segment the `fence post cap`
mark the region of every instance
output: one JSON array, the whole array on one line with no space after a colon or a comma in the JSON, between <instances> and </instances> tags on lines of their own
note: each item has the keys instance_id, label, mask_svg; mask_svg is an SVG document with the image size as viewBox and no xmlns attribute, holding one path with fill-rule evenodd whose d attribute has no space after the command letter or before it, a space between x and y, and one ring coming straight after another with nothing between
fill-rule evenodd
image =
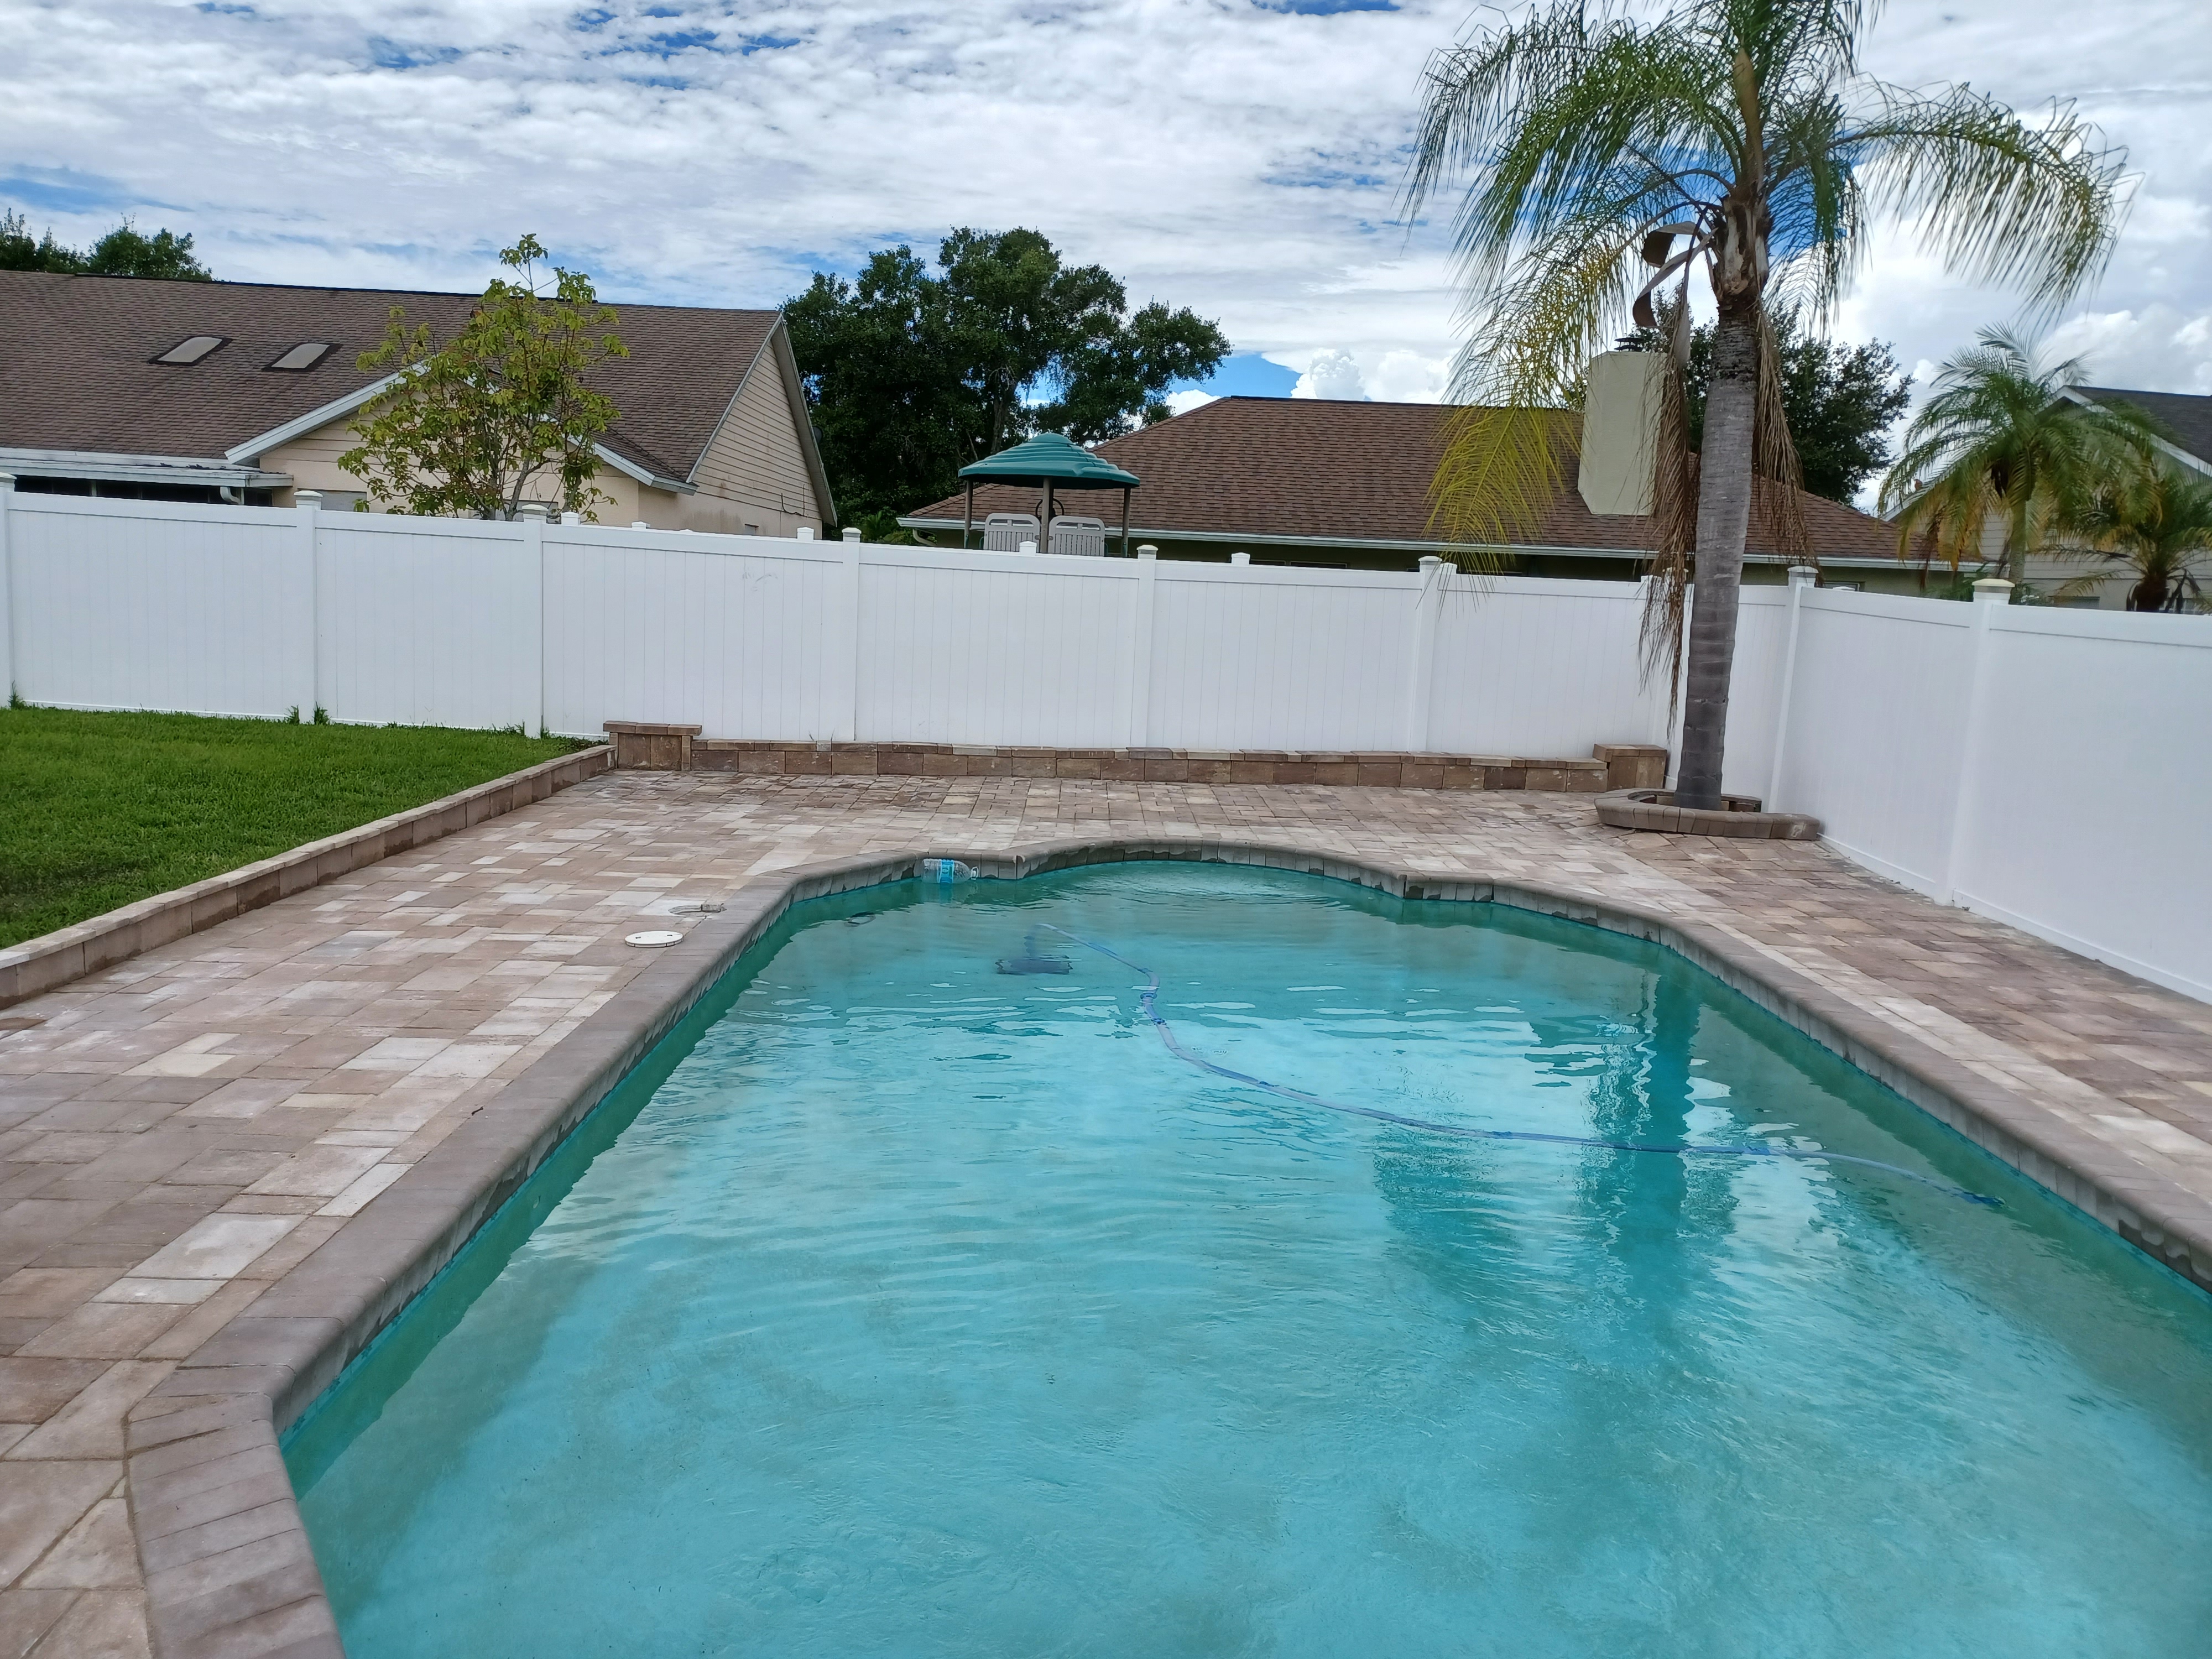
<instances>
[{"instance_id":1,"label":"fence post cap","mask_svg":"<svg viewBox=\"0 0 2212 1659\"><path fill-rule=\"evenodd\" d=\"M1251 561L1249 551L1240 550L1231 554L1230 562L1237 566L1248 566Z\"/></svg>"},{"instance_id":2,"label":"fence post cap","mask_svg":"<svg viewBox=\"0 0 2212 1659\"><path fill-rule=\"evenodd\" d=\"M1998 578L1978 579L1972 585L1975 603L2008 603L2014 584L2008 580Z\"/></svg>"},{"instance_id":3,"label":"fence post cap","mask_svg":"<svg viewBox=\"0 0 2212 1659\"><path fill-rule=\"evenodd\" d=\"M547 521L549 515L549 509L545 503L539 502L526 502L521 505L519 510L520 517L524 520L542 524Z\"/></svg>"},{"instance_id":4,"label":"fence post cap","mask_svg":"<svg viewBox=\"0 0 2212 1659\"><path fill-rule=\"evenodd\" d=\"M561 523L565 526L579 526L582 521L580 513L564 511L561 515Z\"/></svg>"},{"instance_id":5,"label":"fence post cap","mask_svg":"<svg viewBox=\"0 0 2212 1659\"><path fill-rule=\"evenodd\" d=\"M813 526L801 525L795 528L795 539L801 541L811 541L815 539L815 531Z\"/></svg>"},{"instance_id":6,"label":"fence post cap","mask_svg":"<svg viewBox=\"0 0 2212 1659\"><path fill-rule=\"evenodd\" d=\"M1141 560L1157 560L1158 550L1156 545L1148 544L1139 544L1136 550L1136 557Z\"/></svg>"},{"instance_id":7,"label":"fence post cap","mask_svg":"<svg viewBox=\"0 0 2212 1659\"><path fill-rule=\"evenodd\" d=\"M1419 568L1424 574L1433 572L1444 562L1440 555L1429 555L1419 557Z\"/></svg>"},{"instance_id":8,"label":"fence post cap","mask_svg":"<svg viewBox=\"0 0 2212 1659\"><path fill-rule=\"evenodd\" d=\"M1808 588L1817 585L1819 574L1817 568L1807 565L1793 564L1789 568L1787 574L1789 583L1791 586Z\"/></svg>"},{"instance_id":9,"label":"fence post cap","mask_svg":"<svg viewBox=\"0 0 2212 1659\"><path fill-rule=\"evenodd\" d=\"M862 539L862 532L856 527L848 527L842 531L842 540L848 544L860 544Z\"/></svg>"},{"instance_id":10,"label":"fence post cap","mask_svg":"<svg viewBox=\"0 0 2212 1659\"><path fill-rule=\"evenodd\" d=\"M304 508L319 508L323 497L322 492L310 489L295 489L295 497L296 505Z\"/></svg>"},{"instance_id":11,"label":"fence post cap","mask_svg":"<svg viewBox=\"0 0 2212 1659\"><path fill-rule=\"evenodd\" d=\"M15 474L0 470L0 492L12 489L15 482Z\"/></svg>"}]
</instances>

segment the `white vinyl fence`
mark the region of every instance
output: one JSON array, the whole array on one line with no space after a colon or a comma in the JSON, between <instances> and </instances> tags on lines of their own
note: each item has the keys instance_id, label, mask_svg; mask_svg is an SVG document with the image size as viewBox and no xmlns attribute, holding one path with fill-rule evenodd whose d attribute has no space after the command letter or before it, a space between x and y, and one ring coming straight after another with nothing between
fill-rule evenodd
<instances>
[{"instance_id":1,"label":"white vinyl fence","mask_svg":"<svg viewBox=\"0 0 2212 1659\"><path fill-rule=\"evenodd\" d=\"M0 488L0 678L36 704L417 723L597 735L610 719L700 724L708 737L1217 750L1415 750L1529 757L1586 757L1592 744L1668 741L1668 698L1639 674L1640 591L1631 584L1378 573L943 550L526 522L514 524L29 495ZM1729 741L1728 787L1823 817L1834 847L1876 872L2202 998L2211 999L2212 619L2031 609L1765 587L1744 593Z\"/></svg>"}]
</instances>

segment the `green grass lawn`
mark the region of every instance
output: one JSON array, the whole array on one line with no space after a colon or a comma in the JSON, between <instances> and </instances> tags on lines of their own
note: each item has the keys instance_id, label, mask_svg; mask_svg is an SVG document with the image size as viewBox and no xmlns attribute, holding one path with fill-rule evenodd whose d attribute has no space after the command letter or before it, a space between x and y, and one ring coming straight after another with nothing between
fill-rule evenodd
<instances>
[{"instance_id":1,"label":"green grass lawn","mask_svg":"<svg viewBox=\"0 0 2212 1659\"><path fill-rule=\"evenodd\" d=\"M528 738L514 733L425 728L321 726L167 714L77 712L22 707L0 708L0 946L13 944L466 788L584 746L566 738Z\"/></svg>"}]
</instances>

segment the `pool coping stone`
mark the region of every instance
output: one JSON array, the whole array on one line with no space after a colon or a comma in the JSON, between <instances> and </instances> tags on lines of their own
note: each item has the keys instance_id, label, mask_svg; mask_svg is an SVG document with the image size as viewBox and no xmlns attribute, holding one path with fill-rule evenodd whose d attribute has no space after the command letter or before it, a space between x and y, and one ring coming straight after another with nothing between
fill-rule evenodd
<instances>
[{"instance_id":1,"label":"pool coping stone","mask_svg":"<svg viewBox=\"0 0 2212 1659\"><path fill-rule=\"evenodd\" d=\"M147 1585L149 1629L161 1659L343 1659L343 1650L277 1441L644 1057L795 902L916 877L925 859L955 859L983 878L1013 879L1085 866L1162 860L1229 864L1334 877L1415 901L1492 902L1590 924L1672 949L2200 1286L2212 1289L2212 1201L2122 1160L2095 1139L1920 1039L1887 1025L1721 927L1515 880L1430 874L1299 848L1218 836L1061 838L1000 854L921 849L799 865L738 889L570 1033L193 1353L131 1411L126 1426L125 1489Z\"/></svg>"}]
</instances>

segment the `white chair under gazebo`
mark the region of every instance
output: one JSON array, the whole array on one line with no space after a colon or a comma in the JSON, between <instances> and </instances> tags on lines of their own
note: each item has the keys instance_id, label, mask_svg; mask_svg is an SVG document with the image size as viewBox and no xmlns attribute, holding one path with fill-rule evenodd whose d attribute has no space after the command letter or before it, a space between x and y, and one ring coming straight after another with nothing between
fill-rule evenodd
<instances>
[{"instance_id":1,"label":"white chair under gazebo","mask_svg":"<svg viewBox=\"0 0 2212 1659\"><path fill-rule=\"evenodd\" d=\"M1056 514L1050 521L1046 549L1055 556L1105 556L1106 527L1103 520L1095 517Z\"/></svg>"},{"instance_id":2,"label":"white chair under gazebo","mask_svg":"<svg viewBox=\"0 0 2212 1659\"><path fill-rule=\"evenodd\" d=\"M985 551L1018 552L1024 542L1035 547L1040 540L1038 518L1030 514L1004 513L994 513L984 520L981 547Z\"/></svg>"}]
</instances>

